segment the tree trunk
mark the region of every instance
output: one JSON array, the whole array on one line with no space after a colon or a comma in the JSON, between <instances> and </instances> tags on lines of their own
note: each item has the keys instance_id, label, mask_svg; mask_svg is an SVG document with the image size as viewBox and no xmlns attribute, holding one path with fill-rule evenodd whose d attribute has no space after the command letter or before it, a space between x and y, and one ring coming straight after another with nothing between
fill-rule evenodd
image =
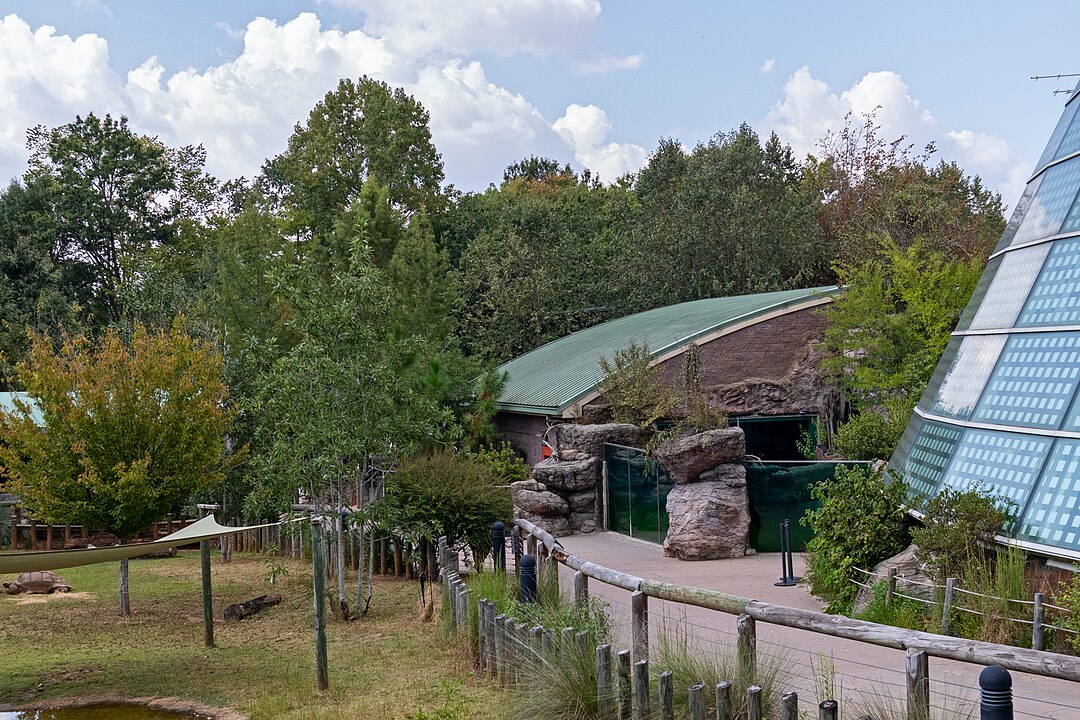
<instances>
[{"instance_id":1,"label":"tree trunk","mask_svg":"<svg viewBox=\"0 0 1080 720\"><path fill-rule=\"evenodd\" d=\"M124 558L119 561L120 565L119 580L119 615L122 617L130 617L128 570L128 559Z\"/></svg>"},{"instance_id":2,"label":"tree trunk","mask_svg":"<svg viewBox=\"0 0 1080 720\"><path fill-rule=\"evenodd\" d=\"M245 602L228 606L224 611L224 621L238 621L263 609L279 604L282 599L281 594L270 594L257 597Z\"/></svg>"},{"instance_id":3,"label":"tree trunk","mask_svg":"<svg viewBox=\"0 0 1080 720\"><path fill-rule=\"evenodd\" d=\"M363 595L365 564L363 549L364 549L365 529L365 523L361 523L358 530L359 536L359 550L357 554L358 558L357 583L355 601L355 607L358 614L361 614L361 603Z\"/></svg>"},{"instance_id":4,"label":"tree trunk","mask_svg":"<svg viewBox=\"0 0 1080 720\"><path fill-rule=\"evenodd\" d=\"M346 536L345 519L339 508L337 520L337 542L336 549L338 592L339 592L339 606L344 607L347 600L347 593L345 581L345 545L347 540Z\"/></svg>"}]
</instances>

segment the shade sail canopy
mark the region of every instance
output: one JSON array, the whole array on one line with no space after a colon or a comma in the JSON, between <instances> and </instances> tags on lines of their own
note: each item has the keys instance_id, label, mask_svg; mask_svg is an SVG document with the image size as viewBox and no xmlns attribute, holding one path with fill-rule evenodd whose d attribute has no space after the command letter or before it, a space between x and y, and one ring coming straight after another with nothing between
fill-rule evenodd
<instances>
[{"instance_id":1,"label":"shade sail canopy","mask_svg":"<svg viewBox=\"0 0 1080 720\"><path fill-rule=\"evenodd\" d=\"M38 552L16 552L0 554L0 574L8 574L68 568L132 558L169 548L185 545L219 536L265 527L267 524L241 527L231 527L219 525L212 514L157 541L107 547Z\"/></svg>"}]
</instances>

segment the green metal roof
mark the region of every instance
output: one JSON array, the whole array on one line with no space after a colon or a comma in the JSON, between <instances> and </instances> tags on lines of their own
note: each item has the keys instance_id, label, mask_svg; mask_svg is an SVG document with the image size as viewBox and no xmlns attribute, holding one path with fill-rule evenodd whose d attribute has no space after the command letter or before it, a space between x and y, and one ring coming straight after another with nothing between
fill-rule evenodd
<instances>
[{"instance_id":1,"label":"green metal roof","mask_svg":"<svg viewBox=\"0 0 1080 720\"><path fill-rule=\"evenodd\" d=\"M647 343L654 358L730 326L782 309L813 303L825 295L832 295L840 291L836 285L806 289L698 300L655 309L605 322L551 342L502 365L500 369L510 374L497 405L499 409L534 414L557 415L595 390L602 377L599 361L601 356L609 358L632 342Z\"/></svg>"}]
</instances>

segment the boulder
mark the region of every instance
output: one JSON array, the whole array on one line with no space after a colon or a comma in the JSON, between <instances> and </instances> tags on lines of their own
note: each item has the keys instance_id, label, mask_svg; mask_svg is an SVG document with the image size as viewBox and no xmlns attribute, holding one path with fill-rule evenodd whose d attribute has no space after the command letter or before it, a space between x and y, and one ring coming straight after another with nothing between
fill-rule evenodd
<instances>
[{"instance_id":1,"label":"boulder","mask_svg":"<svg viewBox=\"0 0 1080 720\"><path fill-rule=\"evenodd\" d=\"M529 479L514 482L510 485L512 492L523 490L528 490L538 492L542 492L547 490L546 486L532 478L527 478Z\"/></svg>"},{"instance_id":2,"label":"boulder","mask_svg":"<svg viewBox=\"0 0 1080 720\"><path fill-rule=\"evenodd\" d=\"M571 533L569 520L565 517L546 517L524 513L519 510L517 513L519 517L532 523L557 538L566 536Z\"/></svg>"},{"instance_id":3,"label":"boulder","mask_svg":"<svg viewBox=\"0 0 1080 720\"><path fill-rule=\"evenodd\" d=\"M702 560L741 557L746 553L750 520L745 482L739 487L723 481L714 480L678 485L672 488L667 499L667 509L669 516L669 528L664 544L664 555L684 560Z\"/></svg>"},{"instance_id":4,"label":"boulder","mask_svg":"<svg viewBox=\"0 0 1080 720\"><path fill-rule=\"evenodd\" d=\"M570 513L569 520L570 529L574 533L591 533L596 531L598 526L594 512L576 513Z\"/></svg>"},{"instance_id":5,"label":"boulder","mask_svg":"<svg viewBox=\"0 0 1080 720\"><path fill-rule=\"evenodd\" d=\"M931 601L935 599L933 588L904 582L902 580L909 580L919 583L932 583L925 571L925 566L916 559L917 545L911 544L898 554L879 563L872 569L875 574L868 581L865 575L855 570L856 579L872 586L876 583L886 581L890 568L896 568L897 584L896 592L915 597L919 597ZM859 588L853 607L853 613L857 614L866 610L873 597L873 591L866 588Z\"/></svg>"},{"instance_id":6,"label":"boulder","mask_svg":"<svg viewBox=\"0 0 1080 720\"><path fill-rule=\"evenodd\" d=\"M729 463L720 465L699 475L699 481L703 482L716 481L724 482L732 487L741 487L746 485L746 470L744 465L740 463Z\"/></svg>"},{"instance_id":7,"label":"boulder","mask_svg":"<svg viewBox=\"0 0 1080 720\"><path fill-rule=\"evenodd\" d=\"M533 467L532 474L534 480L543 484L549 489L560 491L577 492L595 489L601 475L602 464L600 459L596 457L588 457L572 461L556 461L553 457L544 460Z\"/></svg>"},{"instance_id":8,"label":"boulder","mask_svg":"<svg viewBox=\"0 0 1080 720\"><path fill-rule=\"evenodd\" d=\"M592 491L570 494L567 499L571 512L581 513L585 512L594 513L596 509L596 492Z\"/></svg>"},{"instance_id":9,"label":"boulder","mask_svg":"<svg viewBox=\"0 0 1080 720\"><path fill-rule=\"evenodd\" d=\"M610 423L608 424L564 424L556 427L556 437L560 454L567 450L576 450L593 457L602 457L604 442L630 446L638 446L641 431L637 426L630 424Z\"/></svg>"},{"instance_id":10,"label":"boulder","mask_svg":"<svg viewBox=\"0 0 1080 720\"><path fill-rule=\"evenodd\" d=\"M722 428L689 435L681 435L660 443L653 453L653 457L663 468L670 479L677 484L693 483L697 481L702 473L724 464L742 463L745 453L745 438L741 428Z\"/></svg>"},{"instance_id":11,"label":"boulder","mask_svg":"<svg viewBox=\"0 0 1080 720\"><path fill-rule=\"evenodd\" d=\"M570 508L566 500L559 495L550 491L537 492L530 490L521 490L513 493L514 505L527 514L547 517L554 516L564 516L569 512Z\"/></svg>"}]
</instances>

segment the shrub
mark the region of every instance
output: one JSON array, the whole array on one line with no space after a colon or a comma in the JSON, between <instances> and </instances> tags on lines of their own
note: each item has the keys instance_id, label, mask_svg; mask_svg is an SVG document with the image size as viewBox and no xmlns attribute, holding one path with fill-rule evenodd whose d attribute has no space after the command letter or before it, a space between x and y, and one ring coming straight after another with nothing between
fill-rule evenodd
<instances>
[{"instance_id":1,"label":"shrub","mask_svg":"<svg viewBox=\"0 0 1080 720\"><path fill-rule=\"evenodd\" d=\"M950 577L961 577L964 567L974 565L986 565L987 561L985 548L989 547L995 535L1009 520L1013 507L1008 500L988 493L978 486L962 491L943 487L938 494L923 504L923 526L911 530L912 540L918 547L917 558L927 565L931 577L939 583Z\"/></svg>"},{"instance_id":2,"label":"shrub","mask_svg":"<svg viewBox=\"0 0 1080 720\"><path fill-rule=\"evenodd\" d=\"M836 449L846 458L854 460L864 460L887 459L891 456L903 433L913 410L913 401L893 399L886 401L883 413L867 410L853 417L838 428L835 438Z\"/></svg>"},{"instance_id":3,"label":"shrub","mask_svg":"<svg viewBox=\"0 0 1080 720\"><path fill-rule=\"evenodd\" d=\"M467 545L477 561L486 556L490 543L491 525L497 521L505 521L511 514L510 493L488 463L449 453L439 453L405 460L387 480L385 498L381 501L383 517L399 531L425 537L445 535L450 543Z\"/></svg>"},{"instance_id":4,"label":"shrub","mask_svg":"<svg viewBox=\"0 0 1080 720\"><path fill-rule=\"evenodd\" d=\"M907 485L898 479L886 484L883 474L861 467L849 468L838 466L833 480L814 484L811 488L811 497L821 502L821 508L807 511L801 522L812 529L816 536L807 544L808 564L807 578L813 593L830 601L830 610L840 609L853 600L857 587L849 581L853 566L868 568L897 553L906 546L907 539L903 524L905 514L902 507L907 495Z\"/></svg>"},{"instance_id":5,"label":"shrub","mask_svg":"<svg viewBox=\"0 0 1080 720\"><path fill-rule=\"evenodd\" d=\"M631 423L643 428L668 415L676 404L676 399L670 389L664 385L659 368L652 365L652 357L647 342L639 345L631 340L628 346L617 351L611 360L601 355L600 364L604 376L600 384L604 396L610 403L614 421L621 423Z\"/></svg>"},{"instance_id":6,"label":"shrub","mask_svg":"<svg viewBox=\"0 0 1080 720\"><path fill-rule=\"evenodd\" d=\"M529 467L508 443L504 442L497 447L493 445L482 446L478 450L466 453L467 457L489 465L492 471L502 484L507 484L526 479L529 473Z\"/></svg>"},{"instance_id":7,"label":"shrub","mask_svg":"<svg viewBox=\"0 0 1080 720\"><path fill-rule=\"evenodd\" d=\"M873 598L864 611L857 616L861 620L912 630L926 631L930 629L930 614L927 604L894 595L891 604L886 604L885 598L887 582L878 582L873 585Z\"/></svg>"}]
</instances>

